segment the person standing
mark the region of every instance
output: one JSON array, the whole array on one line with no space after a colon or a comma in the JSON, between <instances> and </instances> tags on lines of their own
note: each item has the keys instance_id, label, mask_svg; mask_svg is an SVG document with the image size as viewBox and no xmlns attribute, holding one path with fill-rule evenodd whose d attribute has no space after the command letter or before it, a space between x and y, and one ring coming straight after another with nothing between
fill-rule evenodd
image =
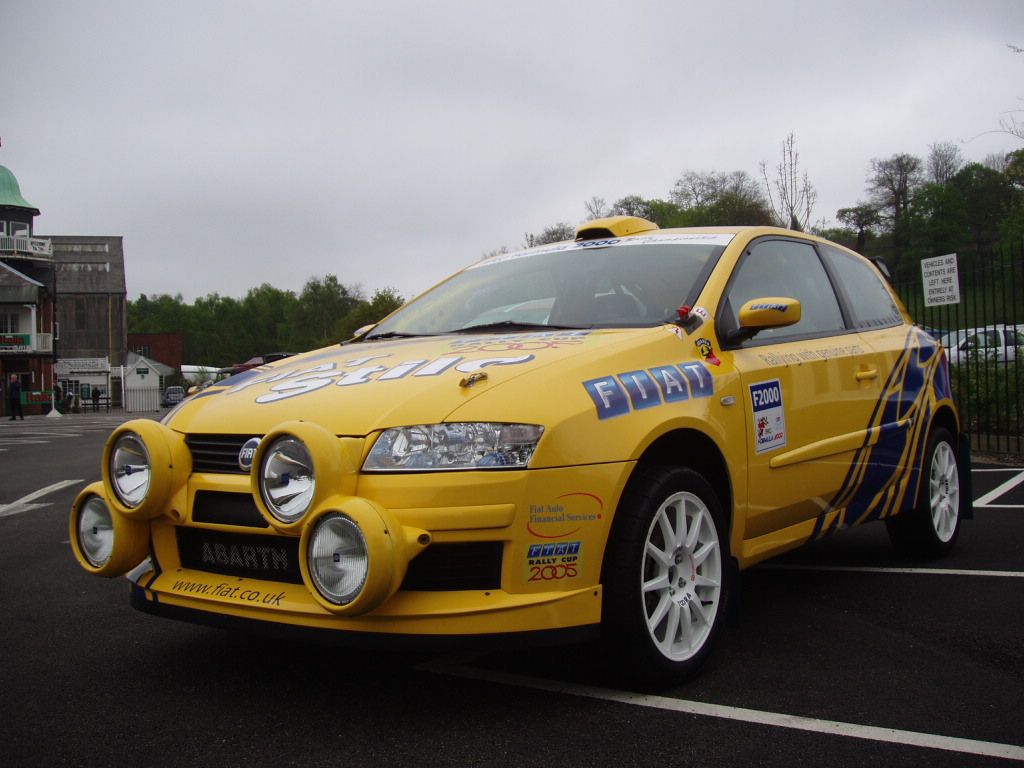
<instances>
[{"instance_id":1,"label":"person standing","mask_svg":"<svg viewBox=\"0 0 1024 768\"><path fill-rule=\"evenodd\" d=\"M99 387L93 386L91 394L91 397L93 405L93 411L98 413L99 409L100 393Z\"/></svg>"},{"instance_id":2,"label":"person standing","mask_svg":"<svg viewBox=\"0 0 1024 768\"><path fill-rule=\"evenodd\" d=\"M8 396L10 411L10 420L15 420L16 416L24 420L21 402L21 384L17 375L12 373L9 380L8 389Z\"/></svg>"}]
</instances>

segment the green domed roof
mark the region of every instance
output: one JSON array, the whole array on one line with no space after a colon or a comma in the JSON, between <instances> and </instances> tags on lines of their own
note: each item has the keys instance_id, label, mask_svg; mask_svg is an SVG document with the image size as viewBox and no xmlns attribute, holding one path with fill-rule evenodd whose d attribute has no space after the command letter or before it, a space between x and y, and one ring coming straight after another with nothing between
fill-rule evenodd
<instances>
[{"instance_id":1,"label":"green domed roof","mask_svg":"<svg viewBox=\"0 0 1024 768\"><path fill-rule=\"evenodd\" d=\"M29 203L22 197L17 179L11 171L4 166L0 166L0 206L5 206L29 209L35 215L39 215L39 210Z\"/></svg>"}]
</instances>

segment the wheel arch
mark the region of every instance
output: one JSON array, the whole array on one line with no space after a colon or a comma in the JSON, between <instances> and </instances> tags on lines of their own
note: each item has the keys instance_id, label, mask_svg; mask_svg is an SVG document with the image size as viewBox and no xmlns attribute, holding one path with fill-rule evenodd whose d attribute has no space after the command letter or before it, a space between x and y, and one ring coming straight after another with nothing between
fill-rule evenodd
<instances>
[{"instance_id":1,"label":"wheel arch","mask_svg":"<svg viewBox=\"0 0 1024 768\"><path fill-rule=\"evenodd\" d=\"M620 496L619 503L628 496L633 484L641 481L645 474L645 470L653 466L673 466L689 468L701 474L717 494L726 518L725 523L727 529L722 538L728 543L734 523L733 487L726 460L718 445L706 433L693 429L678 429L660 436L646 448L639 458ZM609 542L616 536L616 525L620 518L616 513L612 523Z\"/></svg>"}]
</instances>

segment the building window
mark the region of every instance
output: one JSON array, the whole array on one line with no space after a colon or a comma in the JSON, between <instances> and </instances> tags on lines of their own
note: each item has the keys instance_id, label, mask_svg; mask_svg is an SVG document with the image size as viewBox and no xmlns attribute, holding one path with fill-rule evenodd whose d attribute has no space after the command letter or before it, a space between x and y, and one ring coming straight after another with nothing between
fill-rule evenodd
<instances>
[{"instance_id":1,"label":"building window","mask_svg":"<svg viewBox=\"0 0 1024 768\"><path fill-rule=\"evenodd\" d=\"M19 330L19 317L18 313L0 312L0 333L10 334L11 333L17 333Z\"/></svg>"},{"instance_id":2,"label":"building window","mask_svg":"<svg viewBox=\"0 0 1024 768\"><path fill-rule=\"evenodd\" d=\"M141 356L148 358L152 358L151 349L149 345L137 345L132 351Z\"/></svg>"}]
</instances>

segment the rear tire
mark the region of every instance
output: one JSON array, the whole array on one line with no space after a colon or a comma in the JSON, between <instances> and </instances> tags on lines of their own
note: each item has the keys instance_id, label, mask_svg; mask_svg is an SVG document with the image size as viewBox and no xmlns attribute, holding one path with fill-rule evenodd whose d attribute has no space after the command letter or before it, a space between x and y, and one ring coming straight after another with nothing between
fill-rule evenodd
<instances>
[{"instance_id":1,"label":"rear tire","mask_svg":"<svg viewBox=\"0 0 1024 768\"><path fill-rule=\"evenodd\" d=\"M727 530L720 501L709 483L694 470L668 467L651 467L634 479L619 505L604 567L605 600L602 632L615 669L629 684L665 686L693 677L704 664L722 623L731 577Z\"/></svg>"},{"instance_id":2,"label":"rear tire","mask_svg":"<svg viewBox=\"0 0 1024 768\"><path fill-rule=\"evenodd\" d=\"M887 529L891 540L898 550L909 556L920 559L936 558L949 552L954 546L960 527L960 485L956 441L946 428L938 427L932 431L924 459L918 502L914 509L886 519Z\"/></svg>"}]
</instances>

